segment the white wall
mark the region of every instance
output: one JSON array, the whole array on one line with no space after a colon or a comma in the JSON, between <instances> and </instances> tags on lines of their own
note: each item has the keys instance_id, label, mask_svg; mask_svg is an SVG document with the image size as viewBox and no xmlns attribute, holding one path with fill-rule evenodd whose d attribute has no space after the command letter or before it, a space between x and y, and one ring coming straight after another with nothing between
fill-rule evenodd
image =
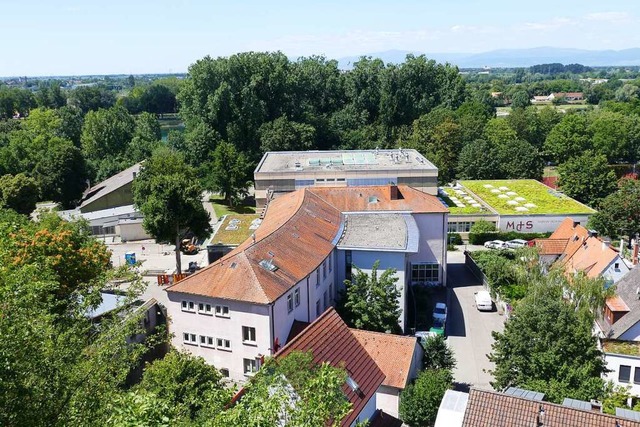
<instances>
[{"instance_id":1,"label":"white wall","mask_svg":"<svg viewBox=\"0 0 640 427\"><path fill-rule=\"evenodd\" d=\"M397 252L364 251L356 250L352 250L352 266L360 268L365 274L371 274L372 268L376 260L380 261L378 269L378 275L382 274L387 268L393 268L397 270L396 276L398 280L396 283L397 287L401 292L398 300L402 312L399 319L400 327L404 330L406 315L406 288L405 267L406 261L405 253Z\"/></svg>"},{"instance_id":2,"label":"white wall","mask_svg":"<svg viewBox=\"0 0 640 427\"><path fill-rule=\"evenodd\" d=\"M116 235L120 236L123 242L127 241L148 239L152 238L144 229L141 222L133 222L131 223L123 223L116 225Z\"/></svg>"},{"instance_id":3,"label":"white wall","mask_svg":"<svg viewBox=\"0 0 640 427\"><path fill-rule=\"evenodd\" d=\"M605 362L607 367L611 372L602 375L605 381L612 381L615 385L631 386L630 393L636 396L640 396L640 384L634 384L634 378L635 370L640 368L640 357L636 357L616 354L609 353L605 353ZM622 383L618 381L619 371L621 365L631 366L630 379L628 383Z\"/></svg>"},{"instance_id":4,"label":"white wall","mask_svg":"<svg viewBox=\"0 0 640 427\"><path fill-rule=\"evenodd\" d=\"M502 231L533 232L552 232L556 230L562 221L563 221L569 216L581 224L586 225L590 215L582 214L577 215L573 214L569 215L500 215L498 221L498 229Z\"/></svg>"},{"instance_id":5,"label":"white wall","mask_svg":"<svg viewBox=\"0 0 640 427\"><path fill-rule=\"evenodd\" d=\"M399 414L399 407L400 397L399 399L400 390L396 388L387 386L381 385L378 389L376 393L376 403L377 409L379 409L394 417L398 418Z\"/></svg>"},{"instance_id":6,"label":"white wall","mask_svg":"<svg viewBox=\"0 0 640 427\"><path fill-rule=\"evenodd\" d=\"M447 226L448 216L445 214L414 214L413 216L419 229L420 234L419 247L419 253L407 255L410 263L437 262L440 266L440 273L439 275L441 283L446 284L446 250Z\"/></svg>"},{"instance_id":7,"label":"white wall","mask_svg":"<svg viewBox=\"0 0 640 427\"><path fill-rule=\"evenodd\" d=\"M610 265L605 269L601 275L603 277L606 279L612 280L614 284L627 274L630 270L622 259L618 256L616 256ZM618 268L616 270L615 265L618 264Z\"/></svg>"},{"instance_id":8,"label":"white wall","mask_svg":"<svg viewBox=\"0 0 640 427\"><path fill-rule=\"evenodd\" d=\"M375 392L367 403L356 419L350 426L353 427L359 422L366 420L370 420L373 416L376 410L376 393Z\"/></svg>"},{"instance_id":9,"label":"white wall","mask_svg":"<svg viewBox=\"0 0 640 427\"><path fill-rule=\"evenodd\" d=\"M231 379L240 382L247 380L244 374L243 358L253 359L263 355L269 355L272 347L272 342L269 318L269 306L216 299L172 292L168 292L169 302L167 308L169 319L169 331L173 334L172 345L179 349L183 349L195 355L203 357L207 362L219 369L225 368L229 370ZM214 315L199 314L197 308L199 302L215 305L229 306L229 317L225 318ZM229 351L200 346L200 335L231 340L231 347ZM254 327L256 331L256 341L255 345L244 344L242 340L242 326ZM184 344L183 337L184 332L197 334L197 341L195 345ZM194 301L196 312L188 312L182 311L181 300Z\"/></svg>"}]
</instances>

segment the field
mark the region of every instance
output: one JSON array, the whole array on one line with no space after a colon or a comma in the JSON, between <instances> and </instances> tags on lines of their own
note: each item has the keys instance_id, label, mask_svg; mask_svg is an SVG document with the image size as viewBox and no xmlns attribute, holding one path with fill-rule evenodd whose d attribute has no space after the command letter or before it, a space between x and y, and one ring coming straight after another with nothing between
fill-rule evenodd
<instances>
[{"instance_id":1,"label":"field","mask_svg":"<svg viewBox=\"0 0 640 427\"><path fill-rule=\"evenodd\" d=\"M211 240L212 245L220 243L230 245L238 245L248 239L254 231L251 227L253 221L259 218L259 215L253 214L233 214L226 217L216 233Z\"/></svg>"},{"instance_id":2,"label":"field","mask_svg":"<svg viewBox=\"0 0 640 427\"><path fill-rule=\"evenodd\" d=\"M255 211L255 207L243 205L239 205L231 207L224 203L222 196L213 195L210 199L214 209L217 218L220 218L225 215L236 214L254 214L256 210Z\"/></svg>"},{"instance_id":3,"label":"field","mask_svg":"<svg viewBox=\"0 0 640 427\"><path fill-rule=\"evenodd\" d=\"M571 104L559 105L555 106L551 104L533 104L536 108L541 109L548 106L555 108L558 112L565 113L571 110L579 110L596 109L599 107L594 105L586 104ZM496 107L497 116L502 116L509 115L511 111L511 107Z\"/></svg>"},{"instance_id":4,"label":"field","mask_svg":"<svg viewBox=\"0 0 640 427\"><path fill-rule=\"evenodd\" d=\"M549 188L535 180L492 180L490 181L460 181L461 185L482 199L500 214L516 215L543 214L567 214L594 213L595 211L559 192Z\"/></svg>"}]
</instances>

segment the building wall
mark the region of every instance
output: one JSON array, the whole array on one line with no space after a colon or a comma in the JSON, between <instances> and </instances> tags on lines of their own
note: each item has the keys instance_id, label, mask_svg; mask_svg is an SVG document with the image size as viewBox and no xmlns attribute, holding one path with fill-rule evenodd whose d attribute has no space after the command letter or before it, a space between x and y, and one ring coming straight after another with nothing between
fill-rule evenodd
<instances>
[{"instance_id":1,"label":"building wall","mask_svg":"<svg viewBox=\"0 0 640 427\"><path fill-rule=\"evenodd\" d=\"M610 280L614 283L616 283L630 271L624 261L618 256L617 256L608 267L601 274L606 280Z\"/></svg>"},{"instance_id":2,"label":"building wall","mask_svg":"<svg viewBox=\"0 0 640 427\"><path fill-rule=\"evenodd\" d=\"M603 378L612 382L617 385L621 385L625 387L630 386L630 393L637 396L640 395L640 357L636 357L609 353L605 353L605 360L607 368L610 372L603 374ZM620 367L623 366L630 366L629 382L623 382L619 381ZM638 371L638 382L634 382L634 377L637 369Z\"/></svg>"},{"instance_id":3,"label":"building wall","mask_svg":"<svg viewBox=\"0 0 640 427\"><path fill-rule=\"evenodd\" d=\"M415 254L409 254L407 258L410 263L419 263L434 262L439 264L439 273L440 283L446 284L446 260L447 214L413 214L420 233L419 248L419 252ZM407 272L409 276L411 272L410 268Z\"/></svg>"},{"instance_id":4,"label":"building wall","mask_svg":"<svg viewBox=\"0 0 640 427\"><path fill-rule=\"evenodd\" d=\"M531 232L552 232L556 230L562 221L563 221L569 216L582 224L586 224L591 215L587 214L550 214L548 215L500 215L498 221L498 229L502 231Z\"/></svg>"},{"instance_id":5,"label":"building wall","mask_svg":"<svg viewBox=\"0 0 640 427\"><path fill-rule=\"evenodd\" d=\"M120 206L124 206L133 204L132 183L130 182L94 201L80 208L83 213L112 208Z\"/></svg>"},{"instance_id":6,"label":"building wall","mask_svg":"<svg viewBox=\"0 0 640 427\"><path fill-rule=\"evenodd\" d=\"M381 385L378 389L376 393L376 404L377 408L383 411L392 416L397 418L399 415L400 390L394 387L384 386L386 385Z\"/></svg>"},{"instance_id":7,"label":"building wall","mask_svg":"<svg viewBox=\"0 0 640 427\"><path fill-rule=\"evenodd\" d=\"M122 242L137 240L148 239L152 238L144 229L141 221L139 222L117 224L115 228L116 234L120 236Z\"/></svg>"},{"instance_id":8,"label":"building wall","mask_svg":"<svg viewBox=\"0 0 640 427\"><path fill-rule=\"evenodd\" d=\"M370 420L373 416L376 410L376 392L372 396L358 416L351 425L351 427L354 427L358 422L362 422L366 420Z\"/></svg>"},{"instance_id":9,"label":"building wall","mask_svg":"<svg viewBox=\"0 0 640 427\"><path fill-rule=\"evenodd\" d=\"M269 306L217 299L180 293L168 292L169 303L167 309L170 320L169 331L173 334L172 345L177 348L185 350L195 355L203 357L207 362L219 369L229 369L230 379L241 383L247 379L244 373L243 358L254 359L270 354L272 345ZM229 314L228 318L215 315L215 310L212 315L198 313L198 303L210 303L214 309L216 305L229 307ZM220 338L230 340L230 349L209 348L200 344L200 335L210 336L214 338L214 346L218 346L215 339ZM242 336L242 326L254 327L256 331L256 342L252 344L243 343ZM195 312L187 312L182 310L181 300L191 301L195 302ZM196 344L185 344L183 338L184 332L196 335Z\"/></svg>"}]
</instances>

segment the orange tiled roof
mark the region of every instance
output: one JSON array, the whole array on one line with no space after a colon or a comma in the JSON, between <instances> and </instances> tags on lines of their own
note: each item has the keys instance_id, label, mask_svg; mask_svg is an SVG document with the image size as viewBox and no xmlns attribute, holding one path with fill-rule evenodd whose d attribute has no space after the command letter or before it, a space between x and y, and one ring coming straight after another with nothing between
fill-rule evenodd
<instances>
[{"instance_id":1,"label":"orange tiled roof","mask_svg":"<svg viewBox=\"0 0 640 427\"><path fill-rule=\"evenodd\" d=\"M250 238L221 259L167 289L168 292L176 292L263 304L268 304L274 301L305 277L313 272L334 248L333 241L339 231L341 223L341 212L354 211L400 211L444 213L448 212L436 197L419 191L407 186L397 186L402 199L392 201L390 186L372 187L308 188L285 194L271 201L262 224L255 232L255 242ZM274 271L269 271L259 265L261 260L271 260L278 268ZM370 197L375 199L376 203L369 203Z\"/></svg>"},{"instance_id":2,"label":"orange tiled roof","mask_svg":"<svg viewBox=\"0 0 640 427\"><path fill-rule=\"evenodd\" d=\"M491 391L471 389L462 427L529 427L538 425L547 426L609 427L615 427L618 420L620 426L627 427L640 427L640 422L630 420L601 413L577 409L547 402L535 401ZM538 418L541 406L545 414Z\"/></svg>"},{"instance_id":3,"label":"orange tiled roof","mask_svg":"<svg viewBox=\"0 0 640 427\"><path fill-rule=\"evenodd\" d=\"M551 235L548 239L566 239L567 243L564 250L561 255L560 263L562 264L569 260L573 255L581 246L584 240L586 240L589 236L589 231L584 227L578 224L574 226L574 219L567 217Z\"/></svg>"},{"instance_id":4,"label":"orange tiled roof","mask_svg":"<svg viewBox=\"0 0 640 427\"><path fill-rule=\"evenodd\" d=\"M352 404L352 411L341 422L341 426L350 426L364 408L384 380L384 374L372 358L333 308L330 307L301 333L283 347L275 356L276 358L283 357L296 350L304 352L312 351L315 363L327 362L334 366L342 366L359 386L360 393L351 389L347 384L343 385L343 390L348 399Z\"/></svg>"},{"instance_id":5,"label":"orange tiled roof","mask_svg":"<svg viewBox=\"0 0 640 427\"><path fill-rule=\"evenodd\" d=\"M588 277L594 278L600 276L618 255L617 251L606 245L599 239L595 237L588 237L574 253L573 256L565 260L564 264L566 273L572 273L576 271L584 271Z\"/></svg>"},{"instance_id":6,"label":"orange tiled roof","mask_svg":"<svg viewBox=\"0 0 640 427\"><path fill-rule=\"evenodd\" d=\"M417 345L419 345L415 337L397 335L353 329L351 331L384 373L386 377L382 385L404 389L408 382L412 362Z\"/></svg>"},{"instance_id":7,"label":"orange tiled roof","mask_svg":"<svg viewBox=\"0 0 640 427\"><path fill-rule=\"evenodd\" d=\"M613 297L607 299L606 301L606 305L611 311L620 312L624 311L629 313L630 309L623 299L619 296L618 295L614 295Z\"/></svg>"},{"instance_id":8,"label":"orange tiled roof","mask_svg":"<svg viewBox=\"0 0 640 427\"><path fill-rule=\"evenodd\" d=\"M449 210L434 196L415 189L406 185L397 185L401 198L393 200L390 196L390 186L350 187L311 187L307 190L317 195L342 212L377 211L408 211L416 213L445 213ZM374 196L377 201L371 204L370 200Z\"/></svg>"},{"instance_id":9,"label":"orange tiled roof","mask_svg":"<svg viewBox=\"0 0 640 427\"><path fill-rule=\"evenodd\" d=\"M255 232L255 243L250 238L237 248L219 260L167 289L167 291L208 296L218 298L265 304L271 303L318 267L333 247L332 241L340 228L340 212L309 191L299 191L282 196L273 201L262 224ZM274 272L259 266L260 260L271 260L278 267Z\"/></svg>"},{"instance_id":10,"label":"orange tiled roof","mask_svg":"<svg viewBox=\"0 0 640 427\"><path fill-rule=\"evenodd\" d=\"M563 253L567 245L569 239L553 239L550 238L546 239L535 239L535 245L539 250L540 255L559 255Z\"/></svg>"}]
</instances>

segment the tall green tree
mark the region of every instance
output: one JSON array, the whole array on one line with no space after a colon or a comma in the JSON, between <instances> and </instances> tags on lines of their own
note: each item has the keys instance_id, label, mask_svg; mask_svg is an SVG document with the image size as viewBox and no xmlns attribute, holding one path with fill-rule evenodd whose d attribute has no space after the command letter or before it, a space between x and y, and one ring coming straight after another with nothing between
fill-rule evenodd
<instances>
[{"instance_id":1,"label":"tall green tree","mask_svg":"<svg viewBox=\"0 0 640 427\"><path fill-rule=\"evenodd\" d=\"M224 197L225 201L231 206L239 199L246 194L250 182L247 178L248 163L245 157L242 153L238 153L233 145L227 142L222 141L217 146L211 157L211 161L206 164L204 182L207 189L221 193Z\"/></svg>"},{"instance_id":2,"label":"tall green tree","mask_svg":"<svg viewBox=\"0 0 640 427\"><path fill-rule=\"evenodd\" d=\"M301 151L310 150L315 148L315 129L311 126L307 124L294 122L289 120L285 117L280 117L273 121L265 123L260 127L259 132L261 144L261 149L263 152L272 151Z\"/></svg>"},{"instance_id":3,"label":"tall green tree","mask_svg":"<svg viewBox=\"0 0 640 427\"><path fill-rule=\"evenodd\" d=\"M35 180L21 173L16 175L5 175L0 178L0 206L12 209L19 213L27 215L34 211L39 197L39 189Z\"/></svg>"},{"instance_id":4,"label":"tall green tree","mask_svg":"<svg viewBox=\"0 0 640 427\"><path fill-rule=\"evenodd\" d=\"M442 335L436 335L426 339L422 344L424 350L423 365L424 369L434 369L438 370L442 369L452 371L456 365L456 361L453 352Z\"/></svg>"},{"instance_id":5,"label":"tall green tree","mask_svg":"<svg viewBox=\"0 0 640 427\"><path fill-rule=\"evenodd\" d=\"M210 218L202 203L202 191L195 169L188 166L181 155L166 148L159 148L143 165L132 186L135 207L144 215L143 226L156 240L175 243L176 271L182 272L181 263L180 243L183 233L190 230L194 235L205 238L211 231Z\"/></svg>"},{"instance_id":6,"label":"tall green tree","mask_svg":"<svg viewBox=\"0 0 640 427\"><path fill-rule=\"evenodd\" d=\"M97 111L90 111L85 117L82 133L81 141L83 151L88 161L97 164L103 159L116 157L124 153L135 132L135 122L133 118L124 107L116 106L109 109L101 109Z\"/></svg>"},{"instance_id":7,"label":"tall green tree","mask_svg":"<svg viewBox=\"0 0 640 427\"><path fill-rule=\"evenodd\" d=\"M515 92L512 96L512 101L511 105L513 109L521 109L525 108L531 104L529 95L525 90L520 90Z\"/></svg>"},{"instance_id":8,"label":"tall green tree","mask_svg":"<svg viewBox=\"0 0 640 427\"><path fill-rule=\"evenodd\" d=\"M353 327L372 331L398 333L400 329L398 322L401 311L399 304L400 291L396 284L398 280L395 269L388 269L378 276L379 260L373 264L370 275L356 267L353 280L345 280L346 290L339 311L346 323Z\"/></svg>"},{"instance_id":9,"label":"tall green tree","mask_svg":"<svg viewBox=\"0 0 640 427\"><path fill-rule=\"evenodd\" d=\"M558 164L566 162L570 158L578 155L587 150L592 148L591 136L588 125L589 124L587 115L578 113L571 113L564 116L560 122L550 131L544 144L544 151L549 158Z\"/></svg>"},{"instance_id":10,"label":"tall green tree","mask_svg":"<svg viewBox=\"0 0 640 427\"><path fill-rule=\"evenodd\" d=\"M594 228L604 235L614 238L621 236L627 236L632 238L640 232L640 181L632 179L622 179L619 183L618 190L604 198L600 204L598 212L591 217L589 224Z\"/></svg>"},{"instance_id":11,"label":"tall green tree","mask_svg":"<svg viewBox=\"0 0 640 427\"><path fill-rule=\"evenodd\" d=\"M563 286L551 281L546 281L531 287L536 292L531 292L519 302L517 312L506 322L504 332L493 332L494 342L489 358L495 365L493 386L497 389L513 386L543 392L549 401L558 403L567 397L582 400L598 399L602 397L604 384L601 375L605 370L603 359L591 330L594 318L563 299Z\"/></svg>"},{"instance_id":12,"label":"tall green tree","mask_svg":"<svg viewBox=\"0 0 640 427\"><path fill-rule=\"evenodd\" d=\"M462 179L470 179L477 180L502 178L500 161L498 155L498 149L491 143L485 140L476 140L463 147L459 155L458 166L458 177Z\"/></svg>"},{"instance_id":13,"label":"tall green tree","mask_svg":"<svg viewBox=\"0 0 640 427\"><path fill-rule=\"evenodd\" d=\"M559 185L565 194L586 204L593 207L597 207L602 199L611 194L616 190L616 176L612 169L608 166L608 162L605 156L601 154L597 154L592 151L588 150L578 156L570 159L558 167L559 179Z\"/></svg>"},{"instance_id":14,"label":"tall green tree","mask_svg":"<svg viewBox=\"0 0 640 427\"><path fill-rule=\"evenodd\" d=\"M447 390L452 388L452 375L450 371L446 369L428 369L421 372L415 382L409 385L401 392L399 410L402 421L412 427L418 427L431 425L435 422L438 412L439 406Z\"/></svg>"}]
</instances>

